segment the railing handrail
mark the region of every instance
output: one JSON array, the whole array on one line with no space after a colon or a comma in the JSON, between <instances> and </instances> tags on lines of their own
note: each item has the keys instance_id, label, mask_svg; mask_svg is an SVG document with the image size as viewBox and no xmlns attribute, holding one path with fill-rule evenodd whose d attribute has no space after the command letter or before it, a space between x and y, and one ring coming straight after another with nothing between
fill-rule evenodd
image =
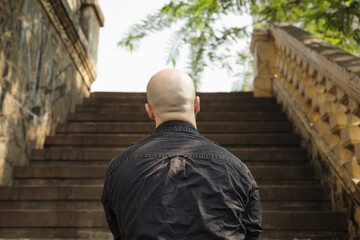
<instances>
[{"instance_id":1,"label":"railing handrail","mask_svg":"<svg viewBox=\"0 0 360 240\"><path fill-rule=\"evenodd\" d=\"M317 37L296 27L286 24L288 25L271 25L271 33L275 40L277 47L281 42L281 46L285 46L290 49L291 52L296 52L296 56L308 63L310 67L316 66L316 70L325 77L333 81L339 86L350 96L360 102L360 58L340 49ZM354 62L354 66L346 66L349 64L342 60L350 61ZM331 56L337 53L341 53L341 55L331 59Z\"/></svg>"}]
</instances>

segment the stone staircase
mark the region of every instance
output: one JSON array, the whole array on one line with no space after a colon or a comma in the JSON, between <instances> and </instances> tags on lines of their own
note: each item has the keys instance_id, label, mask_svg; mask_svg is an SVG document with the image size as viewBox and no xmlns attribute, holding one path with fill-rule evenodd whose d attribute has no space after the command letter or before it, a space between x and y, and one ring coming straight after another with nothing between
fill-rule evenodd
<instances>
[{"instance_id":1,"label":"stone staircase","mask_svg":"<svg viewBox=\"0 0 360 240\"><path fill-rule=\"evenodd\" d=\"M148 119L144 109L146 98L144 93L92 93L91 97L70 116L66 124L59 125L55 136L48 136L43 150L32 150L30 166L15 167L13 187L0 187L0 239L112 239L108 230L101 203L101 196L104 173L109 160L130 144L147 135L153 131L154 123ZM305 149L301 148L301 140L292 130L292 126L273 98L253 98L251 93L201 93L201 111L198 116L198 127L201 134L219 143L241 159L251 170L259 185L262 204L264 232L261 239L322 240L348 239L345 213L331 212L330 189L320 185L314 170L311 166Z\"/></svg>"}]
</instances>

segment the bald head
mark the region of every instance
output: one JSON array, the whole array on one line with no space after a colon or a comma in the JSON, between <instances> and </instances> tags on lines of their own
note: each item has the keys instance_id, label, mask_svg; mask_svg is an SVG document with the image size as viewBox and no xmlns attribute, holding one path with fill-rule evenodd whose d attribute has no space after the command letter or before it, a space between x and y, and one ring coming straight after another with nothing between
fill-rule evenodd
<instances>
[{"instance_id":1,"label":"bald head","mask_svg":"<svg viewBox=\"0 0 360 240\"><path fill-rule=\"evenodd\" d=\"M157 126L163 122L171 120L181 120L193 123L195 123L195 116L199 109L196 109L196 103L199 99L195 95L195 90L193 81L188 74L180 70L174 69L165 69L152 76L147 86L147 97L149 106L147 105L146 107L150 117L156 121ZM148 108L153 113L153 117L149 114Z\"/></svg>"}]
</instances>

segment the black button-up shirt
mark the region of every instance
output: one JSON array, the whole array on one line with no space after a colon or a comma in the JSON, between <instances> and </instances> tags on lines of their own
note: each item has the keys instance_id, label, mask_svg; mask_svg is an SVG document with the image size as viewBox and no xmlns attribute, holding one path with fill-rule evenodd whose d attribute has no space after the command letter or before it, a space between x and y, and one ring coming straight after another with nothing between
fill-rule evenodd
<instances>
[{"instance_id":1,"label":"black button-up shirt","mask_svg":"<svg viewBox=\"0 0 360 240\"><path fill-rule=\"evenodd\" d=\"M245 240L259 239L259 235L262 230L261 223L261 215L258 186L247 167L236 157L226 150L213 142L201 136L191 124L180 121L169 121L160 125L152 135L140 140L118 155L111 161L107 169L102 199L109 227L115 238L125 240L142 239L182 240L201 239L228 239Z\"/></svg>"}]
</instances>

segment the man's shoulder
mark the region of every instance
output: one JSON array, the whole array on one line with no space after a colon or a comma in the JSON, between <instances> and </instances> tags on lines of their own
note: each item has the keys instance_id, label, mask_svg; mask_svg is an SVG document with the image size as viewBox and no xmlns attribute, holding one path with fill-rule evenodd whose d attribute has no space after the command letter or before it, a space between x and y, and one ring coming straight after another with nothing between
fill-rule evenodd
<instances>
[{"instance_id":1,"label":"man's shoulder","mask_svg":"<svg viewBox=\"0 0 360 240\"><path fill-rule=\"evenodd\" d=\"M148 142L151 141L152 135L145 137L135 142L130 144L129 146L118 153L117 154L114 158L113 157L108 165L108 172L113 169L117 167L122 163L134 157L134 152L141 146L142 146Z\"/></svg>"},{"instance_id":2,"label":"man's shoulder","mask_svg":"<svg viewBox=\"0 0 360 240\"><path fill-rule=\"evenodd\" d=\"M241 175L246 178L250 181L253 182L254 180L252 175L250 171L244 162L240 159L242 157L240 156L238 157L232 153L215 141L213 141L204 137L201 137L207 141L207 145L210 146L210 150L206 151L206 152L203 156L206 158L212 159L225 165L228 165Z\"/></svg>"}]
</instances>

